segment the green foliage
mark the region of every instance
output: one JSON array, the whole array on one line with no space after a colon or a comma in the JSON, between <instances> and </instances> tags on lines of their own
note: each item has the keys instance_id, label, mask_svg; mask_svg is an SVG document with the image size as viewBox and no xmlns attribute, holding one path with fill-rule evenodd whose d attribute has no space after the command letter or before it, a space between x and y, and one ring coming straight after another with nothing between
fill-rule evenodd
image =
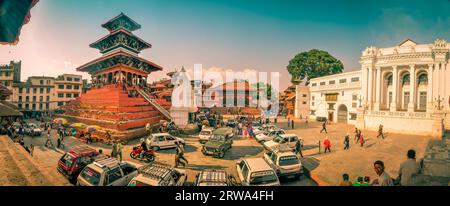
<instances>
[{"instance_id":1,"label":"green foliage","mask_svg":"<svg viewBox=\"0 0 450 206\"><path fill-rule=\"evenodd\" d=\"M288 71L292 76L294 80L294 78L303 79L306 77L308 81L314 78L325 76L333 74L342 73L344 68L342 62L329 54L328 52L314 49L307 52L303 52L298 54L292 59L289 61L289 65L287 67Z\"/></svg>"}]
</instances>

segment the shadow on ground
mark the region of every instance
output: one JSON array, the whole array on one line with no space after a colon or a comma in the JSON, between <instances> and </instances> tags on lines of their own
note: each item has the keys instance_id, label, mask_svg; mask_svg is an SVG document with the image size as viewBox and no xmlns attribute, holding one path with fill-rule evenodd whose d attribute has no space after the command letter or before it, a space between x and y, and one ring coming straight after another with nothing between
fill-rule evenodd
<instances>
[{"instance_id":1,"label":"shadow on ground","mask_svg":"<svg viewBox=\"0 0 450 206\"><path fill-rule=\"evenodd\" d=\"M243 157L255 156L256 155L260 153L264 150L262 147L254 146L234 146L224 155L226 156L222 159L229 160L237 160Z\"/></svg>"}]
</instances>

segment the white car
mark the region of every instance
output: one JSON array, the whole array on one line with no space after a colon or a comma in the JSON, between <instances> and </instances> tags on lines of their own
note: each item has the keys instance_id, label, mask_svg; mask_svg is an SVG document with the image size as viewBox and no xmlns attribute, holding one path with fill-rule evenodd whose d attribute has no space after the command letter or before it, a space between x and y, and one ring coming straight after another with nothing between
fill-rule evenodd
<instances>
[{"instance_id":1,"label":"white car","mask_svg":"<svg viewBox=\"0 0 450 206\"><path fill-rule=\"evenodd\" d=\"M206 129L202 129L202 130L199 134L199 141L202 145L203 144L208 141L211 136L213 132L213 129L211 128L204 128Z\"/></svg>"},{"instance_id":2,"label":"white car","mask_svg":"<svg viewBox=\"0 0 450 206\"><path fill-rule=\"evenodd\" d=\"M264 148L269 151L273 151L278 149L281 147L286 146L293 150L295 149L295 146L298 140L302 141L303 140L296 135L294 134L284 134L276 137L272 140L265 142L263 145Z\"/></svg>"},{"instance_id":3,"label":"white car","mask_svg":"<svg viewBox=\"0 0 450 206\"><path fill-rule=\"evenodd\" d=\"M177 145L174 143L178 142L184 145L185 145L185 140L181 138L175 137L167 133L157 133L149 136L146 141L148 148L153 149L159 150L162 149L176 148Z\"/></svg>"},{"instance_id":4,"label":"white car","mask_svg":"<svg viewBox=\"0 0 450 206\"><path fill-rule=\"evenodd\" d=\"M264 154L264 158L267 162L276 172L279 178L280 177L290 177L299 178L303 173L303 167L300 160L297 155L290 150L290 148L287 148L287 150L279 149L281 150L276 150L272 152L268 152Z\"/></svg>"},{"instance_id":5,"label":"white car","mask_svg":"<svg viewBox=\"0 0 450 206\"><path fill-rule=\"evenodd\" d=\"M275 171L271 167L263 158L248 158L242 159L237 161L236 164L238 176L243 186L280 186L280 183Z\"/></svg>"},{"instance_id":6,"label":"white car","mask_svg":"<svg viewBox=\"0 0 450 206\"><path fill-rule=\"evenodd\" d=\"M187 175L185 170L183 170L164 165L158 164L153 163L153 164L143 166L138 169L138 175L131 180L128 186L183 186L187 179Z\"/></svg>"},{"instance_id":7,"label":"white car","mask_svg":"<svg viewBox=\"0 0 450 206\"><path fill-rule=\"evenodd\" d=\"M256 135L255 138L259 143L263 143L271 140L277 136L281 135L286 134L284 130L280 129L276 129L278 130L270 130L265 132L261 134Z\"/></svg>"},{"instance_id":8,"label":"white car","mask_svg":"<svg viewBox=\"0 0 450 206\"><path fill-rule=\"evenodd\" d=\"M124 186L128 185L131 180L138 175L138 168L142 166L131 162L123 161L121 162L114 158L103 156L97 159L92 163L85 167L81 172L77 179L77 186Z\"/></svg>"},{"instance_id":9,"label":"white car","mask_svg":"<svg viewBox=\"0 0 450 206\"><path fill-rule=\"evenodd\" d=\"M259 127L254 129L253 132L256 136L257 135L264 133L265 131L274 130L278 128L276 125L270 124L266 124L264 125L263 125Z\"/></svg>"}]
</instances>

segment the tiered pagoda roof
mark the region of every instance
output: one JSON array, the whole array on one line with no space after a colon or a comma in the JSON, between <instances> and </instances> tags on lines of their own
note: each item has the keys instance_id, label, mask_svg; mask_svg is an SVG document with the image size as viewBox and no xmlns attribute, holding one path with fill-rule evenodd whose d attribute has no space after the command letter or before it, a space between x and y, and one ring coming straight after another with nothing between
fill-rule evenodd
<instances>
[{"instance_id":1,"label":"tiered pagoda roof","mask_svg":"<svg viewBox=\"0 0 450 206\"><path fill-rule=\"evenodd\" d=\"M152 45L146 42L133 34L132 31L134 31L141 28L141 26L123 13L120 14L101 26L105 28L111 33L106 36L91 44L90 47L98 49L104 56L88 63L78 68L77 71L85 71L91 73L116 66L126 66L138 69L149 73L158 70L162 70L162 67L152 62L139 57L138 54L143 50L151 47Z\"/></svg>"}]
</instances>

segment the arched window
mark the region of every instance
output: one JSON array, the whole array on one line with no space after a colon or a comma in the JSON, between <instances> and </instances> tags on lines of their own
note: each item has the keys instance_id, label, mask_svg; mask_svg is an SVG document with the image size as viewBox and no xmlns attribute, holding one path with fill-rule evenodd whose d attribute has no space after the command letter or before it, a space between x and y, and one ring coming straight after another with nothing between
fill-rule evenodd
<instances>
[{"instance_id":1,"label":"arched window","mask_svg":"<svg viewBox=\"0 0 450 206\"><path fill-rule=\"evenodd\" d=\"M392 74L391 74L387 76L386 79L387 85L390 86L393 84L393 78Z\"/></svg>"},{"instance_id":2,"label":"arched window","mask_svg":"<svg viewBox=\"0 0 450 206\"><path fill-rule=\"evenodd\" d=\"M410 85L410 74L405 74L402 78L402 85Z\"/></svg>"},{"instance_id":3,"label":"arched window","mask_svg":"<svg viewBox=\"0 0 450 206\"><path fill-rule=\"evenodd\" d=\"M428 81L428 78L426 73L421 73L423 74L419 74L417 81L418 81L418 85L427 85Z\"/></svg>"}]
</instances>

